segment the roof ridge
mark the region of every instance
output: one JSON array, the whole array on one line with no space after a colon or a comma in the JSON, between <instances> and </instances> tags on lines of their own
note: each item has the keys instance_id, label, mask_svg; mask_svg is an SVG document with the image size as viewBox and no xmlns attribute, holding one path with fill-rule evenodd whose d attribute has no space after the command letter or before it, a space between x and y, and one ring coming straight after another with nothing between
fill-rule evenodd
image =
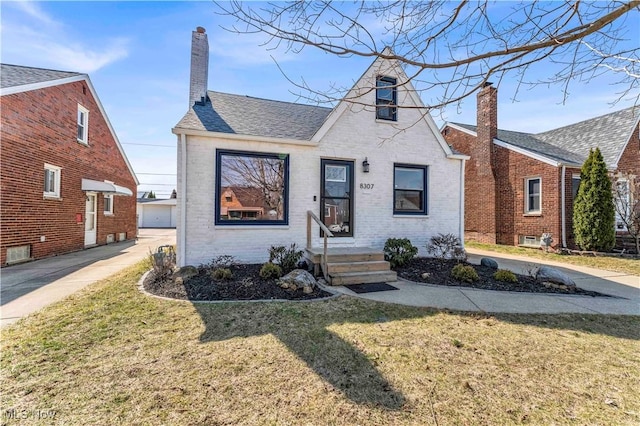
<instances>
[{"instance_id":1,"label":"roof ridge","mask_svg":"<svg viewBox=\"0 0 640 426\"><path fill-rule=\"evenodd\" d=\"M619 114L628 110L631 110L636 108L640 109L640 105L636 105L629 107L625 108L611 112L586 119L559 127L540 132L532 135L539 135L554 132L563 129L575 126L582 124L586 122L594 121L602 118L616 114Z\"/></svg>"},{"instance_id":2,"label":"roof ridge","mask_svg":"<svg viewBox=\"0 0 640 426\"><path fill-rule=\"evenodd\" d=\"M78 75L88 75L87 73L83 73L75 71L58 70L58 69L45 68L32 66L24 65L11 64L2 62L0 65L16 67L21 68L27 68L37 70L49 71L66 73Z\"/></svg>"}]
</instances>

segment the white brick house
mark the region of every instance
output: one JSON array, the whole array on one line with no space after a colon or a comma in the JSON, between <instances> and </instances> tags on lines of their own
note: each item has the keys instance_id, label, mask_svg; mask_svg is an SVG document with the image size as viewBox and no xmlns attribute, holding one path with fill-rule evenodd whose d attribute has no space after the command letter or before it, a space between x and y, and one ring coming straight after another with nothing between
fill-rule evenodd
<instances>
[{"instance_id":1,"label":"white brick house","mask_svg":"<svg viewBox=\"0 0 640 426\"><path fill-rule=\"evenodd\" d=\"M427 241L438 232L463 236L464 172L466 156L453 152L444 140L430 116L402 70L395 63L378 59L369 67L347 97L356 102L341 102L334 109L207 91L208 41L203 28L193 31L190 110L172 130L178 139L178 199L177 240L178 262L180 266L204 263L219 255L234 255L238 261L260 263L268 261L268 247L296 243L303 249L307 242L307 211L313 211L336 236L328 239L330 247L369 247L381 250L388 238L408 238L425 256ZM322 246L322 239L318 225L313 223L312 246Z\"/></svg>"}]
</instances>

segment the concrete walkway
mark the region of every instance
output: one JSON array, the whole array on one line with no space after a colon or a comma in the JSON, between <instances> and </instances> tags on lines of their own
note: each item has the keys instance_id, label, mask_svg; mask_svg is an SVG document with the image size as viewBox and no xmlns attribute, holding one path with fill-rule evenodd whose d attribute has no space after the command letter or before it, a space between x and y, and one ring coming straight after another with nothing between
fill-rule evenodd
<instances>
[{"instance_id":1,"label":"concrete walkway","mask_svg":"<svg viewBox=\"0 0 640 426\"><path fill-rule=\"evenodd\" d=\"M90 284L108 277L128 266L133 265L147 256L160 245L175 244L176 238L176 229L140 229L138 240L116 243L26 263L3 268L0 271L1 288L0 293L0 308L1 326L5 326L68 296Z\"/></svg>"},{"instance_id":2,"label":"concrete walkway","mask_svg":"<svg viewBox=\"0 0 640 426\"><path fill-rule=\"evenodd\" d=\"M615 296L614 298L581 296L576 295L541 294L517 292L481 290L463 287L450 287L415 283L402 280L391 284L400 290L357 294L344 287L334 287L341 293L372 300L414 306L441 308L456 310L498 313L544 313L548 314L565 313L617 314L626 315L640 315L640 277L637 276L566 264L472 249L468 249L469 262L479 265L481 257L490 257L496 260L502 269L508 269L520 274L526 274L538 265L547 264L556 267L569 275L580 288Z\"/></svg>"},{"instance_id":3,"label":"concrete walkway","mask_svg":"<svg viewBox=\"0 0 640 426\"><path fill-rule=\"evenodd\" d=\"M523 274L543 263L558 267L570 276L580 288L617 296L613 298L479 290L468 288L419 284L401 280L392 284L400 290L360 294L356 294L344 287L331 287L334 291L371 300L408 305L467 311L517 313L586 313L640 315L640 277L595 269L515 256L468 249L470 263L479 264L482 257L491 257L498 261L499 267ZM141 260L160 245L175 244L176 238L175 230L159 229L141 229L138 241L118 243L4 268L1 271L0 313L2 326L10 324L95 282L105 278Z\"/></svg>"}]
</instances>

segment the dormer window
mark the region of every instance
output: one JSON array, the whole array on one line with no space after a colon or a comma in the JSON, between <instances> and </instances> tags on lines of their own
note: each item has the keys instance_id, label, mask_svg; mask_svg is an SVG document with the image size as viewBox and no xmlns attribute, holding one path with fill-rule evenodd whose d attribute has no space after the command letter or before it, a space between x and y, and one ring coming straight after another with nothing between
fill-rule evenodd
<instances>
[{"instance_id":1,"label":"dormer window","mask_svg":"<svg viewBox=\"0 0 640 426\"><path fill-rule=\"evenodd\" d=\"M396 79L391 77L382 76L377 78L376 85L376 118L385 120L396 121L397 119L397 96Z\"/></svg>"},{"instance_id":2,"label":"dormer window","mask_svg":"<svg viewBox=\"0 0 640 426\"><path fill-rule=\"evenodd\" d=\"M78 104L77 123L77 141L83 144L88 144L88 119L89 111L85 108L82 105Z\"/></svg>"}]
</instances>

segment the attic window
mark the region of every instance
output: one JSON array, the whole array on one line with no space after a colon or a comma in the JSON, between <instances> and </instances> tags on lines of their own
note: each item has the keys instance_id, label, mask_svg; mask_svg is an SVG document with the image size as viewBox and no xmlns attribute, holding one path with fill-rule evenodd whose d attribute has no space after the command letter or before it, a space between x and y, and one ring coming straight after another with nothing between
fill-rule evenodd
<instances>
[{"instance_id":1,"label":"attic window","mask_svg":"<svg viewBox=\"0 0 640 426\"><path fill-rule=\"evenodd\" d=\"M77 122L77 141L83 144L88 145L88 118L89 112L86 108L79 104L78 103Z\"/></svg>"},{"instance_id":2,"label":"attic window","mask_svg":"<svg viewBox=\"0 0 640 426\"><path fill-rule=\"evenodd\" d=\"M391 77L382 76L377 78L376 85L376 118L386 120L397 121L397 96L396 79Z\"/></svg>"}]
</instances>

